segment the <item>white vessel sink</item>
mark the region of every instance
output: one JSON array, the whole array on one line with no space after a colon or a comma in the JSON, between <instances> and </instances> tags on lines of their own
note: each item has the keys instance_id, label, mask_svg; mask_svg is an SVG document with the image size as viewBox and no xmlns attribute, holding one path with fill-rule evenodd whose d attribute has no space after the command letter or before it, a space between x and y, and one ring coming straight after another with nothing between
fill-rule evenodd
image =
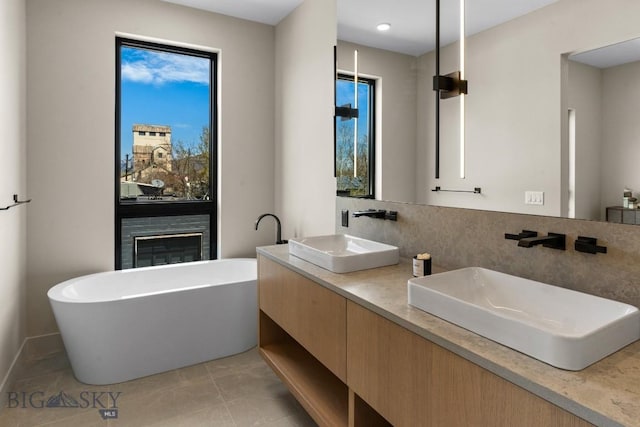
<instances>
[{"instance_id":1,"label":"white vessel sink","mask_svg":"<svg viewBox=\"0 0 640 427\"><path fill-rule=\"evenodd\" d=\"M397 247L365 239L347 235L338 234L330 235L289 239L289 252L293 255L333 272L338 273L344 273L379 267L396 264L399 262L399 251Z\"/></svg>"},{"instance_id":2,"label":"white vessel sink","mask_svg":"<svg viewBox=\"0 0 640 427\"><path fill-rule=\"evenodd\" d=\"M409 304L464 328L559 368L570 370L580 370L640 338L640 313L637 308L626 304L478 267L472 267L408 280L408 298Z\"/></svg>"}]
</instances>

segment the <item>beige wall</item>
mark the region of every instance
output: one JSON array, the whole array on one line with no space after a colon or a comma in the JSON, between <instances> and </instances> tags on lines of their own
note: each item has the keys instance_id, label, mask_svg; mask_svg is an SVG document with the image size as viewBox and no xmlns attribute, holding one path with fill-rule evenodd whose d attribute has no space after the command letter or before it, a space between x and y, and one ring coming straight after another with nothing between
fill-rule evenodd
<instances>
[{"instance_id":1,"label":"beige wall","mask_svg":"<svg viewBox=\"0 0 640 427\"><path fill-rule=\"evenodd\" d=\"M601 220L605 220L605 209L601 205L601 173L603 133L602 107L603 101L602 73L600 69L576 62L568 61L568 108L574 110L575 116L575 166L575 218L587 218Z\"/></svg>"},{"instance_id":2,"label":"beige wall","mask_svg":"<svg viewBox=\"0 0 640 427\"><path fill-rule=\"evenodd\" d=\"M339 41L337 50L338 70L353 72L353 50L358 49L358 75L376 79L376 199L412 202L415 201L416 169L415 155L416 151L416 137L417 117L416 113L417 87L416 58L412 56L364 46L342 41Z\"/></svg>"},{"instance_id":3,"label":"beige wall","mask_svg":"<svg viewBox=\"0 0 640 427\"><path fill-rule=\"evenodd\" d=\"M336 43L336 0L307 0L276 26L276 148L275 152L276 170L276 211L283 221L283 238L308 235L333 233L336 186L333 170L333 128L332 121L334 104L333 89L333 47Z\"/></svg>"},{"instance_id":4,"label":"beige wall","mask_svg":"<svg viewBox=\"0 0 640 427\"><path fill-rule=\"evenodd\" d=\"M637 198L640 194L640 170L635 166L640 155L640 148L637 143L640 127L637 117L640 95L640 61L601 69L570 61L568 65L568 107L576 110L576 162L577 166L576 175L577 184L576 193L576 217L606 220L606 206L620 206L622 202L622 193L624 188L630 188Z\"/></svg>"},{"instance_id":5,"label":"beige wall","mask_svg":"<svg viewBox=\"0 0 640 427\"><path fill-rule=\"evenodd\" d=\"M640 122L638 115L640 104L640 62L632 63L610 68L603 71L603 120L605 124L603 132L602 170L602 198L604 206L622 206L622 193L624 188L628 187L633 190L634 197L640 197Z\"/></svg>"},{"instance_id":6,"label":"beige wall","mask_svg":"<svg viewBox=\"0 0 640 427\"><path fill-rule=\"evenodd\" d=\"M114 269L114 127L115 37L118 32L220 49L220 109L219 172L219 257L254 256L256 246L273 242L273 231L267 227L256 232L253 224L259 214L274 208L274 84L274 27L196 10L154 0L27 0L28 58L28 135L29 193L34 200L28 212L28 335L36 335L57 330L46 296L47 290L60 281L83 274ZM93 159L90 163L76 159Z\"/></svg>"},{"instance_id":7,"label":"beige wall","mask_svg":"<svg viewBox=\"0 0 640 427\"><path fill-rule=\"evenodd\" d=\"M592 48L640 36L638 21L640 2L625 0L562 0L533 13L467 38L466 73L469 83L469 94L466 98L467 178L463 180L457 177L459 151L455 148L444 153L442 159L443 177L437 185L448 188L463 188L482 187L482 197L428 192L424 201L430 204L557 216L563 212L564 203L561 183L566 183L561 159L566 153L561 145L564 113L561 102L561 54ZM430 64L423 86L419 86L419 110L433 116L433 97L429 80L434 68ZM427 142L425 157L433 154L433 129L425 123L419 127L418 138ZM526 190L545 191L545 206L524 205L524 194ZM441 69L443 73L458 69L458 58L444 49ZM425 160L429 169L419 179L417 189L435 186L432 162ZM457 134L454 127L442 143L447 147L457 147ZM442 101L448 108L454 100ZM498 161L500 166L486 167ZM420 58L425 64L429 58Z\"/></svg>"},{"instance_id":8,"label":"beige wall","mask_svg":"<svg viewBox=\"0 0 640 427\"><path fill-rule=\"evenodd\" d=\"M26 74L25 49L26 38L25 19L25 0L3 0L0 4L0 50L3 56L0 62L0 127L2 134L0 141L0 152L3 160L0 169L0 207L5 207L13 202L13 194L18 194L21 199L28 197L26 181ZM5 211L0 211L0 389L0 404L4 401L6 375L26 335L26 288L25 284L26 264L26 213L30 206L24 205Z\"/></svg>"}]
</instances>

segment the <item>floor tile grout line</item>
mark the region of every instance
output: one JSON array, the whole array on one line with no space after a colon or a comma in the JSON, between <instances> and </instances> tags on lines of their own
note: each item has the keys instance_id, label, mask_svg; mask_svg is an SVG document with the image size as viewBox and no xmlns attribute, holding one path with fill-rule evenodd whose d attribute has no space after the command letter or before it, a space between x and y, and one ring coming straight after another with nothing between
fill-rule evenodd
<instances>
[{"instance_id":1,"label":"floor tile grout line","mask_svg":"<svg viewBox=\"0 0 640 427\"><path fill-rule=\"evenodd\" d=\"M231 426L238 426L241 420L237 420L237 406L233 411L230 406L231 402L246 400L257 399L262 403L256 407L262 407L264 400L273 400L273 405L282 405L276 402L282 401L281 392L271 395L272 386L268 385L271 381L271 370L263 369L267 366L254 348L238 355L177 369L172 371L171 378L162 380L155 384L152 380L148 384L134 383L142 379L132 380L132 397L136 399L143 399L149 397L150 392L156 396L161 396L162 392L173 387L180 386L201 385L210 390L212 394L219 397L220 410L224 410L224 418L229 420ZM70 387L69 390L77 390L86 385L77 381L67 361L66 366L60 367L33 377L20 379L25 381L40 378L42 382L48 389L52 388L56 389ZM41 420L27 418L16 418L21 426L28 419L28 425L36 425L45 427L83 416L79 412L66 416L50 418L44 424ZM270 420L269 425L290 417L296 420L300 409L291 407L287 412L276 420ZM235 387L233 375L240 375L246 377L250 382L248 386L239 382L239 394L235 395L231 388ZM196 409L191 409L190 414L205 411L210 408L209 404L204 404ZM115 420L105 420L102 426L114 426L122 424ZM223 378L227 378L228 383L223 388L220 383ZM251 390L252 381L258 381L256 390ZM0 412L0 425L3 417ZM267 383L267 387L263 387L263 383ZM114 384L113 387L118 388L118 384ZM224 388L229 388L225 394ZM90 412L90 408L83 411ZM46 378L51 380L48 384ZM258 411L256 416L261 416ZM292 423L297 424L297 420ZM180 415L175 416L179 419ZM156 374L162 375L167 373Z\"/></svg>"}]
</instances>

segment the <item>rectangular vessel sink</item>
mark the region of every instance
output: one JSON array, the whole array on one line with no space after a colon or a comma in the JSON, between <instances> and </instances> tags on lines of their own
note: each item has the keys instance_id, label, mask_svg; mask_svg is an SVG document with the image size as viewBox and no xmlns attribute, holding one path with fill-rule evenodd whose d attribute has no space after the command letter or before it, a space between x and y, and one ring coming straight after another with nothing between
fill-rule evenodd
<instances>
[{"instance_id":1,"label":"rectangular vessel sink","mask_svg":"<svg viewBox=\"0 0 640 427\"><path fill-rule=\"evenodd\" d=\"M337 234L331 235L289 239L289 252L293 255L333 272L338 273L344 273L379 267L396 264L399 262L399 249L394 246L348 235Z\"/></svg>"},{"instance_id":2,"label":"rectangular vessel sink","mask_svg":"<svg viewBox=\"0 0 640 427\"><path fill-rule=\"evenodd\" d=\"M569 370L581 370L640 338L640 313L637 308L630 305L478 267L471 267L423 277L410 279L408 283L408 298L409 304L480 335L512 348L556 367Z\"/></svg>"}]
</instances>

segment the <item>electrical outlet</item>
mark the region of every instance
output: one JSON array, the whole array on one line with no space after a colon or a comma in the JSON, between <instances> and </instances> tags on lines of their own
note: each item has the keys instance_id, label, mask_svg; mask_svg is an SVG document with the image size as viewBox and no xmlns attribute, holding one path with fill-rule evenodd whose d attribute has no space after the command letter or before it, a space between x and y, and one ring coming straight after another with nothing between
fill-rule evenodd
<instances>
[{"instance_id":1,"label":"electrical outlet","mask_svg":"<svg viewBox=\"0 0 640 427\"><path fill-rule=\"evenodd\" d=\"M525 204L534 205L544 205L544 192L542 191L526 191L525 194Z\"/></svg>"}]
</instances>

